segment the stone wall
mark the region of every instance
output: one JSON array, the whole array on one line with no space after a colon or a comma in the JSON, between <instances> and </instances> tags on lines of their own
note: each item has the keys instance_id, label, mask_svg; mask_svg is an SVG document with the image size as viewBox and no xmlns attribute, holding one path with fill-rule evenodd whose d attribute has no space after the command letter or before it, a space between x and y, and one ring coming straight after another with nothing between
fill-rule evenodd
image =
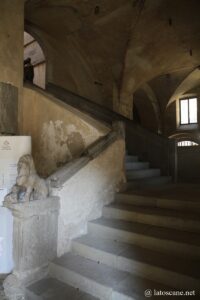
<instances>
[{"instance_id":1,"label":"stone wall","mask_svg":"<svg viewBox=\"0 0 200 300\"><path fill-rule=\"evenodd\" d=\"M73 176L60 188L54 190L54 194L60 197L60 213L58 223L58 246L57 251L59 256L66 252L70 247L70 240L87 232L87 222L90 220L95 219L101 216L103 206L113 201L114 199L114 194L125 180L124 169L125 144L123 139L118 139L97 157L89 163Z\"/></svg>"},{"instance_id":2,"label":"stone wall","mask_svg":"<svg viewBox=\"0 0 200 300\"><path fill-rule=\"evenodd\" d=\"M33 150L33 155L37 170L42 176L47 176L53 172L58 168L74 158L78 157L86 148L101 137L108 133L110 129L104 125L79 111L56 99L50 95L35 88L29 88L25 87L23 95L22 112L23 125L22 134L27 134L32 136Z\"/></svg>"}]
</instances>

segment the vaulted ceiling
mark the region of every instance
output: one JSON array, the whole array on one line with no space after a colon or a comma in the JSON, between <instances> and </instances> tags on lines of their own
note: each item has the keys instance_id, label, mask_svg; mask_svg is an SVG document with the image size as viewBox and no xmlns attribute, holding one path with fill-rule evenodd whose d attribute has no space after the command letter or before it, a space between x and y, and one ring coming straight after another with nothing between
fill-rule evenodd
<instances>
[{"instance_id":1,"label":"vaulted ceiling","mask_svg":"<svg viewBox=\"0 0 200 300\"><path fill-rule=\"evenodd\" d=\"M48 76L49 81L53 81L85 96L95 99L103 104L116 109L129 117L132 113L132 102L138 91L146 89L146 94L150 94L150 100L154 99L154 110L160 108L161 112L182 93L199 85L200 81L200 72L198 67L200 63L200 23L199 18L200 0L85 0L27 0L25 7L25 24L28 32L36 35L41 42L48 58L49 65Z\"/></svg>"}]
</instances>

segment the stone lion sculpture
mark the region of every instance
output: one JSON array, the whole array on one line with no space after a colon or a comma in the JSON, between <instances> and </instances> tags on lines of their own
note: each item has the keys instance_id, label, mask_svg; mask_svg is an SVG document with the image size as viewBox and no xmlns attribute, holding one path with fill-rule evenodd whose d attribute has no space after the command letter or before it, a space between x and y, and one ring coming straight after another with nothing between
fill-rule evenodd
<instances>
[{"instance_id":1,"label":"stone lion sculpture","mask_svg":"<svg viewBox=\"0 0 200 300\"><path fill-rule=\"evenodd\" d=\"M6 196L4 202L15 203L20 201L27 202L31 200L39 199L43 199L47 197L48 195L48 187L46 181L37 175L33 159L31 155L28 154L21 157L18 162L17 169L18 174L16 179L16 183L12 188L11 193Z\"/></svg>"}]
</instances>

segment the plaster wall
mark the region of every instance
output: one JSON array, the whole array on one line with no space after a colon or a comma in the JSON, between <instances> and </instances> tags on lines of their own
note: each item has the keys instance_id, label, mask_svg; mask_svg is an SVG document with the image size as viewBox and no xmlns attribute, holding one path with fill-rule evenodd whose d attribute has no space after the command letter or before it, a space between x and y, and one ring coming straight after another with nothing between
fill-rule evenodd
<instances>
[{"instance_id":1,"label":"plaster wall","mask_svg":"<svg viewBox=\"0 0 200 300\"><path fill-rule=\"evenodd\" d=\"M124 167L125 145L124 140L120 139L112 144L96 158L88 163L88 164L72 177L59 189L54 189L54 194L60 197L60 213L58 221L58 246L57 251L58 257L70 249L70 240L87 232L87 222L90 220L95 219L101 216L103 206L113 201L114 199L114 193L118 190L125 179L124 172Z\"/></svg>"},{"instance_id":2,"label":"plaster wall","mask_svg":"<svg viewBox=\"0 0 200 300\"><path fill-rule=\"evenodd\" d=\"M38 89L25 87L23 91L22 116L23 124L22 134L27 134L32 136L33 150L33 154L37 171L43 176L48 176L58 168L72 159L77 157L90 145L101 137L107 134L110 129L88 116L46 93Z\"/></svg>"},{"instance_id":3,"label":"plaster wall","mask_svg":"<svg viewBox=\"0 0 200 300\"><path fill-rule=\"evenodd\" d=\"M56 39L48 39L48 43L49 45L48 50L47 81L55 84L73 92L77 94L90 99L97 103L102 104L107 102L103 94L101 85L94 83L99 81L96 76L95 71L91 65L89 59L89 55L84 52L80 45L75 38L70 36L64 42Z\"/></svg>"},{"instance_id":4,"label":"plaster wall","mask_svg":"<svg viewBox=\"0 0 200 300\"><path fill-rule=\"evenodd\" d=\"M23 27L24 17L23 12L24 0L5 0L0 2L0 10L1 14L0 23L0 38L1 42L0 53L0 70L1 68L0 77L0 82L4 82L9 83L19 88L22 84L23 60Z\"/></svg>"}]
</instances>

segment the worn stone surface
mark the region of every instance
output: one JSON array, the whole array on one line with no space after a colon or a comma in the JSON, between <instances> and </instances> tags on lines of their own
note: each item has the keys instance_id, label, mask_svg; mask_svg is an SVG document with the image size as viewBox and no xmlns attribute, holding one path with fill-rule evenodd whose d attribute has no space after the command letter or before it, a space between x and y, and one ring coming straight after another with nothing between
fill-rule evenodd
<instances>
[{"instance_id":1,"label":"worn stone surface","mask_svg":"<svg viewBox=\"0 0 200 300\"><path fill-rule=\"evenodd\" d=\"M4 287L0 285L0 299L3 300L7 300L7 299L4 292L3 288Z\"/></svg>"},{"instance_id":2,"label":"worn stone surface","mask_svg":"<svg viewBox=\"0 0 200 300\"><path fill-rule=\"evenodd\" d=\"M27 288L27 295L29 300L35 299L36 296L41 298L42 299L46 299L53 300L57 299L82 300L98 300L97 298L83 292L78 289L64 283L54 278L45 278L38 282L31 285Z\"/></svg>"},{"instance_id":3,"label":"worn stone surface","mask_svg":"<svg viewBox=\"0 0 200 300\"><path fill-rule=\"evenodd\" d=\"M5 295L8 299L9 300L14 300L18 299L21 300L25 300L25 289L22 283L16 275L10 274L5 279L3 283L4 291Z\"/></svg>"},{"instance_id":4,"label":"worn stone surface","mask_svg":"<svg viewBox=\"0 0 200 300\"><path fill-rule=\"evenodd\" d=\"M13 248L14 268L13 273L22 284L46 276L47 270L48 262L56 256L57 252L57 230L59 207L59 199L55 197L45 199L32 201L26 203L10 204L6 206L12 211L14 220L13 231Z\"/></svg>"},{"instance_id":5,"label":"worn stone surface","mask_svg":"<svg viewBox=\"0 0 200 300\"><path fill-rule=\"evenodd\" d=\"M0 82L0 133L12 134L16 134L17 133L18 115L18 90L15 86L6 83Z\"/></svg>"},{"instance_id":6,"label":"worn stone surface","mask_svg":"<svg viewBox=\"0 0 200 300\"><path fill-rule=\"evenodd\" d=\"M58 226L58 255L65 253L69 247L71 239L86 232L88 220L94 219L100 216L102 212L102 207L114 199L114 194L119 188L121 183L125 181L124 174L124 163L125 147L124 140L120 139L112 144L97 157L89 163L73 176L59 189L54 189L54 193L60 197L60 206L61 204Z\"/></svg>"},{"instance_id":7,"label":"worn stone surface","mask_svg":"<svg viewBox=\"0 0 200 300\"><path fill-rule=\"evenodd\" d=\"M0 300L7 300L7 299L4 292L3 286L4 276L0 276Z\"/></svg>"},{"instance_id":8,"label":"worn stone surface","mask_svg":"<svg viewBox=\"0 0 200 300\"><path fill-rule=\"evenodd\" d=\"M59 101L47 94L35 89L24 88L23 113L23 134L31 133L33 144L33 155L37 171L41 174L45 176L49 175L59 167L65 164L73 158L78 157L85 149L99 138L109 132L109 128L108 128L97 121L83 114L79 111ZM34 108L30 112L30 107Z\"/></svg>"}]
</instances>

